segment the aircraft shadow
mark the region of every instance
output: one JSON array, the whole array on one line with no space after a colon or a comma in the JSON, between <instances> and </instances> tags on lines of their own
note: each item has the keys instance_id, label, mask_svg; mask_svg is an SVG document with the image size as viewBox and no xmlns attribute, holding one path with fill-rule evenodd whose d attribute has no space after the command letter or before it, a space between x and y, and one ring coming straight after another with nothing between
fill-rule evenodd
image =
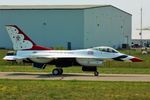
<instances>
[{"instance_id":1,"label":"aircraft shadow","mask_svg":"<svg viewBox=\"0 0 150 100\"><path fill-rule=\"evenodd\" d=\"M93 75L91 74L82 74L78 73L80 74L66 73L62 75L55 76L50 73L51 74L43 73L31 73L33 72L29 73L19 72L21 73L11 73L6 75L9 76L15 76L13 77L17 76L15 77L20 76L31 77L32 76L36 78L60 78L65 77L63 78L68 77L75 77L73 76L78 77L88 77L91 78L89 77L96 77ZM140 77L145 77L145 76L135 75L137 76L133 75L126 75L128 74L122 75L117 74L119 75L108 75L110 74L106 75L108 74L103 75L102 73L102 75L100 74L99 76L95 76L98 77L133 77L131 78L135 77L133 78ZM148 77L150 77L150 76L146 76Z\"/></svg>"},{"instance_id":2,"label":"aircraft shadow","mask_svg":"<svg viewBox=\"0 0 150 100\"><path fill-rule=\"evenodd\" d=\"M29 76L29 77L31 76L35 76L39 78L48 78L61 77L68 77L77 76L81 76L85 77L83 76L88 77L92 77L95 75L88 74L90 75L86 74L73 74L67 73L69 74L64 74L56 76L55 76L50 73L51 74L39 73L23 73L25 72L21 73L22 72L18 73L11 73L6 75L9 76Z\"/></svg>"}]
</instances>

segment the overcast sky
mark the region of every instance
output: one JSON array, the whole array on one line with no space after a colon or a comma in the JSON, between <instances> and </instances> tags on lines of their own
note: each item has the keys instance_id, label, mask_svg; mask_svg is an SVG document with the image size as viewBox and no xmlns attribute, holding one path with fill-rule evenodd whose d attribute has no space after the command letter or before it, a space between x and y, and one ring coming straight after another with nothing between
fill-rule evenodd
<instances>
[{"instance_id":1,"label":"overcast sky","mask_svg":"<svg viewBox=\"0 0 150 100\"><path fill-rule=\"evenodd\" d=\"M143 27L150 27L150 0L0 0L0 5L8 5L13 4L13 5L17 4L18 6L18 4L22 5L24 4L26 5L31 4L35 5L36 4L42 5L46 4L46 5L50 4L51 6L51 4L60 5L66 5L73 4L71 5L82 4L93 4L106 5L104 4L109 5L107 4L115 6L123 10L132 14L132 34L133 38L138 38L139 36L139 31L135 30L140 27L140 10L142 6L143 10ZM150 40L150 31L144 31L143 34L143 38L149 38Z\"/></svg>"}]
</instances>

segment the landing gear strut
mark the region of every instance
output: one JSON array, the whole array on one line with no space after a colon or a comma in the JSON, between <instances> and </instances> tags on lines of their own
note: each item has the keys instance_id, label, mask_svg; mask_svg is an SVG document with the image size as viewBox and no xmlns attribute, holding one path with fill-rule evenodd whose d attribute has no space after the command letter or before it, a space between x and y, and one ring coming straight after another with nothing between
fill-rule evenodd
<instances>
[{"instance_id":1,"label":"landing gear strut","mask_svg":"<svg viewBox=\"0 0 150 100\"><path fill-rule=\"evenodd\" d=\"M95 71L94 74L94 76L99 76L99 72Z\"/></svg>"},{"instance_id":2,"label":"landing gear strut","mask_svg":"<svg viewBox=\"0 0 150 100\"><path fill-rule=\"evenodd\" d=\"M63 73L63 69L61 68L55 68L57 69L53 69L52 74L57 76L58 75L62 75Z\"/></svg>"},{"instance_id":3,"label":"landing gear strut","mask_svg":"<svg viewBox=\"0 0 150 100\"><path fill-rule=\"evenodd\" d=\"M97 72L97 67L93 66L94 67L88 66L82 66L82 71L85 71L94 72L94 76L98 76L99 74L98 70Z\"/></svg>"}]
</instances>

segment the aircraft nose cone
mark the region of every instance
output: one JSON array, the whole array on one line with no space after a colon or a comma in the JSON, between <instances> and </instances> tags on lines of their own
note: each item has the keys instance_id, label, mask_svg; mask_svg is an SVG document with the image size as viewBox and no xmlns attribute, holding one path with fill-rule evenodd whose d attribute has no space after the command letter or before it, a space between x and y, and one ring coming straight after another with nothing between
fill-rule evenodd
<instances>
[{"instance_id":1,"label":"aircraft nose cone","mask_svg":"<svg viewBox=\"0 0 150 100\"><path fill-rule=\"evenodd\" d=\"M129 59L133 62L142 62L143 60L139 58L135 57L131 59Z\"/></svg>"}]
</instances>

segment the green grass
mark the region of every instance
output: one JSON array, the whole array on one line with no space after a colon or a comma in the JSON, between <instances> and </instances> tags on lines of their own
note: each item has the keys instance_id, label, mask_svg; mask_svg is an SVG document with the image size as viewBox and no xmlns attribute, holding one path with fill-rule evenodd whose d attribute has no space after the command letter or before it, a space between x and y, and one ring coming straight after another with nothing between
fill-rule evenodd
<instances>
[{"instance_id":1,"label":"green grass","mask_svg":"<svg viewBox=\"0 0 150 100\"><path fill-rule=\"evenodd\" d=\"M0 96L1 100L150 100L150 85L149 83L133 82L101 82L81 81L48 81L40 80L42 81L28 80L0 80Z\"/></svg>"}]
</instances>

